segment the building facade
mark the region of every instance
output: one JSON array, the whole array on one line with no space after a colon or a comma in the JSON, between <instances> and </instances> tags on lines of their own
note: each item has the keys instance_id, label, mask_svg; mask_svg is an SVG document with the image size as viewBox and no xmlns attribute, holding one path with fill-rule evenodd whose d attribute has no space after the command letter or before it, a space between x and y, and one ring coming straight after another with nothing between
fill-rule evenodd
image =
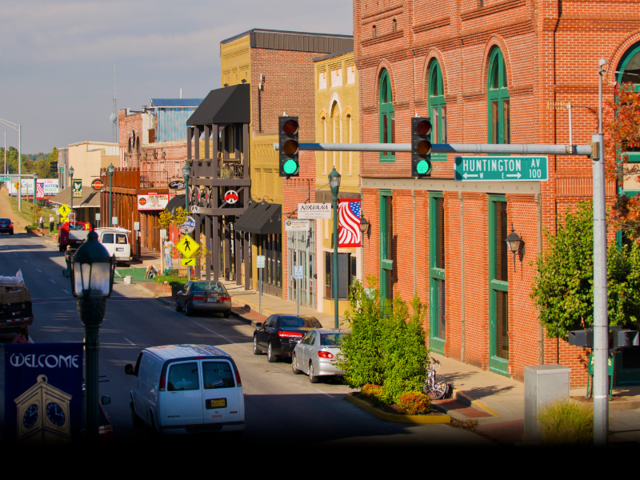
<instances>
[{"instance_id":1,"label":"building facade","mask_svg":"<svg viewBox=\"0 0 640 480\"><path fill-rule=\"evenodd\" d=\"M430 117L433 124L432 143L458 143L569 144L568 111L550 108L552 104L573 103L573 144L587 144L597 130L598 60L603 57L610 63L605 79L605 96L611 99L614 83L626 68L631 72L640 44L640 1L589 2L546 2L533 0L389 1L354 0L354 48L360 86L360 139L368 143L410 143L411 116ZM410 153L388 152L361 154L363 208L371 217L371 235L364 240L365 272L378 276L382 295L389 299L400 296L408 302L415 292L428 306L429 347L436 352L523 381L525 365L557 363L570 367L572 385L586 384L587 350L571 346L562 340L546 338L530 293L535 272L532 263L545 247L544 228L554 234L559 214L592 196L590 160L575 156L549 156L549 181L454 181L454 154L432 154L433 168L430 178L411 179ZM505 239L512 229L525 241L525 249L518 259L507 253ZM607 203L615 201L615 184L608 182Z\"/></svg>"}]
</instances>

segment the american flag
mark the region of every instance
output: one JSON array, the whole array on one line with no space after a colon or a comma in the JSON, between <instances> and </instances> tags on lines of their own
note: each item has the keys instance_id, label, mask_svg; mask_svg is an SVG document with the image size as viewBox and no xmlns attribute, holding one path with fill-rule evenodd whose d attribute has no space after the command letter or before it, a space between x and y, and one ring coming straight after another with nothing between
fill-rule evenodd
<instances>
[{"instance_id":1,"label":"american flag","mask_svg":"<svg viewBox=\"0 0 640 480\"><path fill-rule=\"evenodd\" d=\"M36 186L37 186L36 191L36 198L39 199L43 199L45 198L44 187L44 183L37 183Z\"/></svg>"},{"instance_id":2,"label":"american flag","mask_svg":"<svg viewBox=\"0 0 640 480\"><path fill-rule=\"evenodd\" d=\"M361 206L360 200L344 199L339 199L339 230L338 247L361 247L361 242L360 220Z\"/></svg>"}]
</instances>

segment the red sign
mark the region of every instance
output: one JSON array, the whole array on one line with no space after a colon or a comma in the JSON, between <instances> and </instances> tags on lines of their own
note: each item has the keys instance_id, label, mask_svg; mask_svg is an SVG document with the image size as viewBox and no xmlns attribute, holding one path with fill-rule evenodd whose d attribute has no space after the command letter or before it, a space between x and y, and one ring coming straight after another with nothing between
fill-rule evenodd
<instances>
[{"instance_id":1,"label":"red sign","mask_svg":"<svg viewBox=\"0 0 640 480\"><path fill-rule=\"evenodd\" d=\"M91 184L91 187L95 190L100 190L104 187L104 183L100 180L99 179L95 179Z\"/></svg>"},{"instance_id":2,"label":"red sign","mask_svg":"<svg viewBox=\"0 0 640 480\"><path fill-rule=\"evenodd\" d=\"M224 197L224 201L229 204L235 204L239 199L237 192L233 190L230 190L225 193Z\"/></svg>"}]
</instances>

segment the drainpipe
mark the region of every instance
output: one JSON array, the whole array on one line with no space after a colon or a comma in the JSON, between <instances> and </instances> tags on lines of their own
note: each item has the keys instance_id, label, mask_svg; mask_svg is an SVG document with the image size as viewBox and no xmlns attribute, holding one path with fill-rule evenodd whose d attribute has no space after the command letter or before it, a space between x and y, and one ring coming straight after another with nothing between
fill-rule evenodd
<instances>
[{"instance_id":1,"label":"drainpipe","mask_svg":"<svg viewBox=\"0 0 640 480\"><path fill-rule=\"evenodd\" d=\"M411 190L413 202L413 277L414 291L414 295L417 295L417 273L416 266L417 262L416 257L416 213L416 201L415 190L413 189Z\"/></svg>"},{"instance_id":2,"label":"drainpipe","mask_svg":"<svg viewBox=\"0 0 640 480\"><path fill-rule=\"evenodd\" d=\"M537 251L539 257L542 253L542 198L540 192L536 196L538 215L537 236L538 246ZM541 324L539 326L538 338L539 346L539 364L544 366L544 330Z\"/></svg>"},{"instance_id":3,"label":"drainpipe","mask_svg":"<svg viewBox=\"0 0 640 480\"><path fill-rule=\"evenodd\" d=\"M465 324L465 260L464 237L464 201L462 192L459 192L460 209L461 251L461 361L465 363L465 339L466 335Z\"/></svg>"}]
</instances>

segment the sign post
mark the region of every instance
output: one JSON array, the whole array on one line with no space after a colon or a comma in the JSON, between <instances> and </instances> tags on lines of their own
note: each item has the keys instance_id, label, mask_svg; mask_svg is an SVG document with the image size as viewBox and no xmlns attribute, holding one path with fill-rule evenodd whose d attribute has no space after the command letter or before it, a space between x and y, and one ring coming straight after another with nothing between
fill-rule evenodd
<instances>
[{"instance_id":1,"label":"sign post","mask_svg":"<svg viewBox=\"0 0 640 480\"><path fill-rule=\"evenodd\" d=\"M303 278L304 273L302 265L298 265L294 266L294 279L296 280L297 292L297 314L299 317L300 313L300 283Z\"/></svg>"},{"instance_id":2,"label":"sign post","mask_svg":"<svg viewBox=\"0 0 640 480\"><path fill-rule=\"evenodd\" d=\"M261 255L257 255L257 266L259 273L259 314L262 314L262 310L261 306L263 285L262 284L262 280L263 269L265 266L265 256Z\"/></svg>"}]
</instances>

